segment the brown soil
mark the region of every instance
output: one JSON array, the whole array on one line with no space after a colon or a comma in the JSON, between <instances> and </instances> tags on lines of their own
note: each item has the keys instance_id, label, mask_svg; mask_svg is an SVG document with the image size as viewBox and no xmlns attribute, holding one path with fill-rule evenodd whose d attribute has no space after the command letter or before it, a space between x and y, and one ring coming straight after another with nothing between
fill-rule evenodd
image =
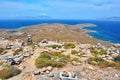
<instances>
[{"instance_id":1,"label":"brown soil","mask_svg":"<svg viewBox=\"0 0 120 80\"><path fill-rule=\"evenodd\" d=\"M104 43L102 44L108 45L109 43L103 41L99 41L95 39L94 39L88 35L84 33L87 31L82 29L83 25L75 25L70 27L70 26L62 24L47 24L45 25L37 25L21 29L21 31L23 31L28 34L31 34L33 36L33 40L38 42L39 41L44 40L42 39L47 39L55 41L71 41L84 43L88 43L95 44L99 42ZM21 38L25 39L24 37Z\"/></svg>"},{"instance_id":2,"label":"brown soil","mask_svg":"<svg viewBox=\"0 0 120 80\"><path fill-rule=\"evenodd\" d=\"M33 39L33 41L38 42L44 39L46 39L54 41L65 41L63 42L68 41L66 42L70 41L75 42L86 43L95 44L99 42L100 42L105 45L110 45L110 43L103 41L97 40L86 34L84 33L87 32L88 32L88 30L84 30L82 29L85 25L86 24L71 25L73 26L62 24L45 24L43 25L35 25L23 28L18 30L18 31L23 32L25 32L25 34L20 36L12 36L11 40L12 39L21 39L25 41L26 41L27 37L28 34L32 35ZM88 24L88 26L90 25L92 24ZM9 36L9 33L8 34Z\"/></svg>"}]
</instances>

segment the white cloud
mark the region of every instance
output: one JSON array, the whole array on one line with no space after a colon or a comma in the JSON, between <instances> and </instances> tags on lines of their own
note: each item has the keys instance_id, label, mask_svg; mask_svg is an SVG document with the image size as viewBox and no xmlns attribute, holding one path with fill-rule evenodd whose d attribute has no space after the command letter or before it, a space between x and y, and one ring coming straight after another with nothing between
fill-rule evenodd
<instances>
[{"instance_id":1,"label":"white cloud","mask_svg":"<svg viewBox=\"0 0 120 80\"><path fill-rule=\"evenodd\" d=\"M47 14L45 13L41 13L40 16L47 16Z\"/></svg>"}]
</instances>

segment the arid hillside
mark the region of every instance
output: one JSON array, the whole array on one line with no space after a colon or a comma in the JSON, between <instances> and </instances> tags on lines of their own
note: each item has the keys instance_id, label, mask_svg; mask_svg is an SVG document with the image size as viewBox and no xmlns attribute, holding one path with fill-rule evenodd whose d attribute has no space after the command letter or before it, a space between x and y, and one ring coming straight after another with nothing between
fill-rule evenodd
<instances>
[{"instance_id":1,"label":"arid hillside","mask_svg":"<svg viewBox=\"0 0 120 80\"><path fill-rule=\"evenodd\" d=\"M16 31L9 31L7 32L7 36L11 35L10 36L10 38L13 39L19 39L26 40L26 36L30 34L31 36L32 34L33 40L33 41L38 42L44 39L46 39L54 41L71 41L75 42L88 43L95 44L99 42L103 43L104 45L107 44L107 45L110 43L102 41L98 40L97 40L86 34L84 33L88 31L88 30L81 29L85 26L96 26L93 24L88 23L86 24L71 25L61 24L43 24L30 26L24 27ZM17 36L16 34L17 32Z\"/></svg>"}]
</instances>

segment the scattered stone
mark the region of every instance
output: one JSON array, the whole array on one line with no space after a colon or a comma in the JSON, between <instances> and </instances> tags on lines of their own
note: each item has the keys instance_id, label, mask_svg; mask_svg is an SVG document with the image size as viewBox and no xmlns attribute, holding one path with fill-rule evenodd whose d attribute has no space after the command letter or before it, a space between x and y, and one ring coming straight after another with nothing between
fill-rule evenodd
<instances>
[{"instance_id":1,"label":"scattered stone","mask_svg":"<svg viewBox=\"0 0 120 80\"><path fill-rule=\"evenodd\" d=\"M115 77L119 77L118 74L115 74Z\"/></svg>"},{"instance_id":2,"label":"scattered stone","mask_svg":"<svg viewBox=\"0 0 120 80\"><path fill-rule=\"evenodd\" d=\"M74 78L76 77L76 74L72 72L71 73L71 77Z\"/></svg>"},{"instance_id":3,"label":"scattered stone","mask_svg":"<svg viewBox=\"0 0 120 80\"><path fill-rule=\"evenodd\" d=\"M62 76L66 77L70 77L69 76L68 72L64 71L62 72Z\"/></svg>"},{"instance_id":4,"label":"scattered stone","mask_svg":"<svg viewBox=\"0 0 120 80\"><path fill-rule=\"evenodd\" d=\"M93 70L95 69L91 66L88 66L88 69Z\"/></svg>"},{"instance_id":5,"label":"scattered stone","mask_svg":"<svg viewBox=\"0 0 120 80\"><path fill-rule=\"evenodd\" d=\"M111 57L115 58L115 57L119 55L116 53L112 54L111 53Z\"/></svg>"},{"instance_id":6,"label":"scattered stone","mask_svg":"<svg viewBox=\"0 0 120 80\"><path fill-rule=\"evenodd\" d=\"M31 42L32 44L32 35L28 35L28 37L27 42Z\"/></svg>"},{"instance_id":7,"label":"scattered stone","mask_svg":"<svg viewBox=\"0 0 120 80\"><path fill-rule=\"evenodd\" d=\"M35 70L34 73L34 75L39 75L40 73L40 71L39 70Z\"/></svg>"},{"instance_id":8,"label":"scattered stone","mask_svg":"<svg viewBox=\"0 0 120 80\"><path fill-rule=\"evenodd\" d=\"M109 60L113 60L114 59L110 56L106 58Z\"/></svg>"},{"instance_id":9,"label":"scattered stone","mask_svg":"<svg viewBox=\"0 0 120 80\"><path fill-rule=\"evenodd\" d=\"M49 74L51 72L47 70L46 73L47 74Z\"/></svg>"},{"instance_id":10,"label":"scattered stone","mask_svg":"<svg viewBox=\"0 0 120 80\"><path fill-rule=\"evenodd\" d=\"M80 54L82 53L78 53L78 56L82 55Z\"/></svg>"},{"instance_id":11,"label":"scattered stone","mask_svg":"<svg viewBox=\"0 0 120 80\"><path fill-rule=\"evenodd\" d=\"M55 69L54 67L54 70L58 70L57 66Z\"/></svg>"},{"instance_id":12,"label":"scattered stone","mask_svg":"<svg viewBox=\"0 0 120 80\"><path fill-rule=\"evenodd\" d=\"M120 46L120 44L113 44L113 47L119 48Z\"/></svg>"},{"instance_id":13,"label":"scattered stone","mask_svg":"<svg viewBox=\"0 0 120 80\"><path fill-rule=\"evenodd\" d=\"M54 77L54 74L53 73L49 73L48 76L49 77Z\"/></svg>"},{"instance_id":14,"label":"scattered stone","mask_svg":"<svg viewBox=\"0 0 120 80\"><path fill-rule=\"evenodd\" d=\"M20 71L21 70L25 69L25 66L19 66Z\"/></svg>"},{"instance_id":15,"label":"scattered stone","mask_svg":"<svg viewBox=\"0 0 120 80\"><path fill-rule=\"evenodd\" d=\"M49 71L52 71L53 67L52 69L52 66L48 66L46 69Z\"/></svg>"},{"instance_id":16,"label":"scattered stone","mask_svg":"<svg viewBox=\"0 0 120 80\"><path fill-rule=\"evenodd\" d=\"M46 68L44 66L41 70L41 72L46 72Z\"/></svg>"},{"instance_id":17,"label":"scattered stone","mask_svg":"<svg viewBox=\"0 0 120 80\"><path fill-rule=\"evenodd\" d=\"M44 72L40 72L42 76L43 74L44 76Z\"/></svg>"},{"instance_id":18,"label":"scattered stone","mask_svg":"<svg viewBox=\"0 0 120 80\"><path fill-rule=\"evenodd\" d=\"M71 61L72 65L77 66L82 64L79 62L72 61L72 63Z\"/></svg>"},{"instance_id":19,"label":"scattered stone","mask_svg":"<svg viewBox=\"0 0 120 80\"><path fill-rule=\"evenodd\" d=\"M25 57L29 57L31 55L28 53L24 53L23 56Z\"/></svg>"}]
</instances>

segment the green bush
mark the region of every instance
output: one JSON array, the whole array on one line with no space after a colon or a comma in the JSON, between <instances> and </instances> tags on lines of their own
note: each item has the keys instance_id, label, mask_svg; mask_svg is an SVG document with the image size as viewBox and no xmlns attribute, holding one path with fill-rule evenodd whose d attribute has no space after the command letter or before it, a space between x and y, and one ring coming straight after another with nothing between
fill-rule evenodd
<instances>
[{"instance_id":1,"label":"green bush","mask_svg":"<svg viewBox=\"0 0 120 80\"><path fill-rule=\"evenodd\" d=\"M64 46L65 49L75 48L75 44L73 43L65 43Z\"/></svg>"},{"instance_id":2,"label":"green bush","mask_svg":"<svg viewBox=\"0 0 120 80\"><path fill-rule=\"evenodd\" d=\"M95 65L97 65L102 62L104 62L104 60L102 58L98 57L92 57L88 58L88 63Z\"/></svg>"},{"instance_id":3,"label":"green bush","mask_svg":"<svg viewBox=\"0 0 120 80\"><path fill-rule=\"evenodd\" d=\"M114 67L115 69L119 69L120 71L120 62L110 62L106 61L101 58L97 57L91 57L88 59L88 63L93 65L98 66L102 68L110 67Z\"/></svg>"},{"instance_id":4,"label":"green bush","mask_svg":"<svg viewBox=\"0 0 120 80\"><path fill-rule=\"evenodd\" d=\"M63 57L63 55L59 52L54 52L56 51L52 52L51 53L52 57L55 59L59 59Z\"/></svg>"},{"instance_id":5,"label":"green bush","mask_svg":"<svg viewBox=\"0 0 120 80\"><path fill-rule=\"evenodd\" d=\"M103 55L103 54L107 54L107 51L103 49L102 48L98 54Z\"/></svg>"},{"instance_id":6,"label":"green bush","mask_svg":"<svg viewBox=\"0 0 120 80\"><path fill-rule=\"evenodd\" d=\"M91 47L90 48L91 53L98 54L98 52L95 48Z\"/></svg>"},{"instance_id":7,"label":"green bush","mask_svg":"<svg viewBox=\"0 0 120 80\"><path fill-rule=\"evenodd\" d=\"M27 42L27 45L33 45L33 43L31 42Z\"/></svg>"},{"instance_id":8,"label":"green bush","mask_svg":"<svg viewBox=\"0 0 120 80\"><path fill-rule=\"evenodd\" d=\"M35 62L36 67L39 68L50 66L52 65L53 61L48 59L41 58L37 58Z\"/></svg>"},{"instance_id":9,"label":"green bush","mask_svg":"<svg viewBox=\"0 0 120 80\"><path fill-rule=\"evenodd\" d=\"M103 49L99 49L99 50L92 47L90 47L91 54L92 53L94 53L94 55L100 55L107 54L107 51Z\"/></svg>"},{"instance_id":10,"label":"green bush","mask_svg":"<svg viewBox=\"0 0 120 80\"><path fill-rule=\"evenodd\" d=\"M61 50L61 53L65 52L65 50Z\"/></svg>"},{"instance_id":11,"label":"green bush","mask_svg":"<svg viewBox=\"0 0 120 80\"><path fill-rule=\"evenodd\" d=\"M91 57L88 59L88 63L93 65L98 66L102 68L111 67L115 67L115 63L114 62L110 62L106 61L99 57Z\"/></svg>"},{"instance_id":12,"label":"green bush","mask_svg":"<svg viewBox=\"0 0 120 80\"><path fill-rule=\"evenodd\" d=\"M19 55L19 53L24 49L21 48L19 49L18 49L13 53L14 57L15 55Z\"/></svg>"},{"instance_id":13,"label":"green bush","mask_svg":"<svg viewBox=\"0 0 120 80\"><path fill-rule=\"evenodd\" d=\"M21 73L21 70L20 70L16 68L11 66L8 66L4 68L5 69L0 70L0 78L3 79L7 79L11 77L15 76Z\"/></svg>"},{"instance_id":14,"label":"green bush","mask_svg":"<svg viewBox=\"0 0 120 80\"><path fill-rule=\"evenodd\" d=\"M59 59L59 60L64 58L65 59L69 60L70 58L70 56L68 55L64 55L60 53L62 52L57 52L53 51L55 52L51 52L51 56L55 59Z\"/></svg>"},{"instance_id":15,"label":"green bush","mask_svg":"<svg viewBox=\"0 0 120 80\"><path fill-rule=\"evenodd\" d=\"M65 63L61 62L53 62L52 67L56 67L61 68L66 65Z\"/></svg>"},{"instance_id":16,"label":"green bush","mask_svg":"<svg viewBox=\"0 0 120 80\"><path fill-rule=\"evenodd\" d=\"M73 54L78 54L78 51L74 50L73 51L72 49L71 54L75 55Z\"/></svg>"},{"instance_id":17,"label":"green bush","mask_svg":"<svg viewBox=\"0 0 120 80\"><path fill-rule=\"evenodd\" d=\"M64 55L63 55L59 52L54 52L50 53L46 52L42 52L39 57L35 60L35 64L37 68L40 68L49 66L61 68L61 67L65 66L66 63L65 62L55 61L58 60L62 60L63 58L67 59L69 57Z\"/></svg>"},{"instance_id":18,"label":"green bush","mask_svg":"<svg viewBox=\"0 0 120 80\"><path fill-rule=\"evenodd\" d=\"M61 46L59 45L50 45L52 46L47 46L52 48L54 49L59 48L61 48Z\"/></svg>"},{"instance_id":19,"label":"green bush","mask_svg":"<svg viewBox=\"0 0 120 80\"><path fill-rule=\"evenodd\" d=\"M1 61L0 64L0 66L5 62L3 61Z\"/></svg>"},{"instance_id":20,"label":"green bush","mask_svg":"<svg viewBox=\"0 0 120 80\"><path fill-rule=\"evenodd\" d=\"M39 57L39 58L50 59L51 59L51 55L47 52L42 52Z\"/></svg>"},{"instance_id":21,"label":"green bush","mask_svg":"<svg viewBox=\"0 0 120 80\"><path fill-rule=\"evenodd\" d=\"M73 61L77 62L81 62L82 61L78 58L73 58L72 60L71 58L71 63Z\"/></svg>"},{"instance_id":22,"label":"green bush","mask_svg":"<svg viewBox=\"0 0 120 80\"><path fill-rule=\"evenodd\" d=\"M5 50L2 48L0 48L0 54Z\"/></svg>"},{"instance_id":23,"label":"green bush","mask_svg":"<svg viewBox=\"0 0 120 80\"><path fill-rule=\"evenodd\" d=\"M112 62L105 61L101 62L97 65L103 68L110 67L115 67L115 63L113 62Z\"/></svg>"},{"instance_id":24,"label":"green bush","mask_svg":"<svg viewBox=\"0 0 120 80\"><path fill-rule=\"evenodd\" d=\"M120 70L120 62L115 62L115 68Z\"/></svg>"}]
</instances>

